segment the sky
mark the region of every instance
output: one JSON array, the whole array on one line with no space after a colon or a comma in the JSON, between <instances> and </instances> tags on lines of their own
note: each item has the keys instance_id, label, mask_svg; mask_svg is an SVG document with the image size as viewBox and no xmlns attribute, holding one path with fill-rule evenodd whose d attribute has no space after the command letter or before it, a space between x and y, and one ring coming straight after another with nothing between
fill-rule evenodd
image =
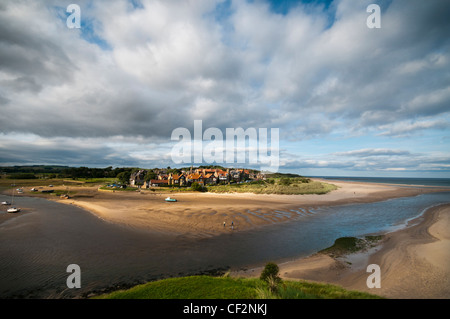
<instances>
[{"instance_id":1,"label":"sky","mask_svg":"<svg viewBox=\"0 0 450 319\"><path fill-rule=\"evenodd\" d=\"M225 133L227 128L279 128L279 171L311 176L450 177L450 18L450 1L436 0L323 0L319 1L213 0L98 0L2 0L0 7L0 166L42 164L99 167L177 167L170 156L176 142L171 133L177 128L186 128L193 134L195 120L202 120L203 129L216 128ZM368 28L369 4L378 4L381 10L381 28ZM81 28L69 28L66 23L72 12L66 10L70 4L79 4Z\"/></svg>"}]
</instances>

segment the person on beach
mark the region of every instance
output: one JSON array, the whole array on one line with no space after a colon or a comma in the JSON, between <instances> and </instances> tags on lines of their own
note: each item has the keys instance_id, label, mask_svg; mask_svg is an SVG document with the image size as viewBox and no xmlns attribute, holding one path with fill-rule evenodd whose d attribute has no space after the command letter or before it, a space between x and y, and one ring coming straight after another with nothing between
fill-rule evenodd
<instances>
[{"instance_id":1,"label":"person on beach","mask_svg":"<svg viewBox=\"0 0 450 319\"><path fill-rule=\"evenodd\" d=\"M223 225L224 229L226 226L226 222L224 220Z\"/></svg>"}]
</instances>

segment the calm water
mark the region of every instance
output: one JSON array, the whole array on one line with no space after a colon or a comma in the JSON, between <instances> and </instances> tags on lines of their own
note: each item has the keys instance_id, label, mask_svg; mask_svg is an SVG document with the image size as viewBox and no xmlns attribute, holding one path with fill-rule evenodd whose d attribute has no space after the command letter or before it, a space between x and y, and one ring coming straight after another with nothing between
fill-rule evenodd
<instances>
[{"instance_id":1,"label":"calm water","mask_svg":"<svg viewBox=\"0 0 450 319\"><path fill-rule=\"evenodd\" d=\"M18 297L41 298L71 298L93 290L111 287L117 284L134 284L163 277L192 274L211 269L229 267L236 268L278 259L305 256L332 245L336 238L344 236L357 236L390 231L405 224L407 220L419 216L426 208L442 203L450 203L450 193L435 193L368 204L356 204L316 209L299 209L294 213L299 216L292 222L269 226L246 232L236 232L211 238L193 239L158 235L108 223L81 209L36 198L19 197L16 205L31 213L22 213L16 217L0 224L0 298ZM82 289L66 289L66 266L74 263L81 267ZM8 199L4 196L0 196L1 201Z\"/></svg>"},{"instance_id":2,"label":"calm water","mask_svg":"<svg viewBox=\"0 0 450 319\"><path fill-rule=\"evenodd\" d=\"M450 187L450 178L406 178L384 177L332 177L324 176L320 177L316 177L333 180L352 181L360 182L381 183L393 184L412 185L436 186L439 187Z\"/></svg>"}]
</instances>

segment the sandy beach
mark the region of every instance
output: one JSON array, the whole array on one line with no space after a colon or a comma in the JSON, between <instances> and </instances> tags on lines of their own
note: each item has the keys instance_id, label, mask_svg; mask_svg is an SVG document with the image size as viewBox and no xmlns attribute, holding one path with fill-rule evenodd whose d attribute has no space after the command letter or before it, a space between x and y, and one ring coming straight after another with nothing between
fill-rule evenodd
<instances>
[{"instance_id":1,"label":"sandy beach","mask_svg":"<svg viewBox=\"0 0 450 319\"><path fill-rule=\"evenodd\" d=\"M307 211L320 207L356 203L368 203L444 190L436 187L408 187L396 185L340 181L326 181L337 185L338 189L324 195L266 195L242 193L225 194L207 193L174 193L169 196L179 201L172 203L163 200L170 194L147 191L101 191L96 187L64 187L68 191L74 191L74 196L69 199L61 199L53 195L28 192L21 196L38 196L69 205L75 205L85 209L105 221L147 231L166 233L181 237L200 238L209 237L229 232L239 232L276 223L284 223L297 219L299 210ZM281 276L286 279L315 281L336 284L350 289L370 292L390 298L450 298L450 205L443 205L428 210L425 214L411 222L407 228L386 235L381 243L369 250L337 258L322 254L318 254L295 260L279 262ZM378 264L381 269L381 289L368 289L366 283L368 275L365 268L370 264ZM263 267L233 272L233 276L259 276ZM13 218L18 214L1 214L3 219ZM22 213L29 213L26 208Z\"/></svg>"},{"instance_id":2,"label":"sandy beach","mask_svg":"<svg viewBox=\"0 0 450 319\"><path fill-rule=\"evenodd\" d=\"M321 253L317 253L311 256L279 264L281 277L290 280L305 280L317 282L336 284L348 289L368 292L389 298L400 299L450 299L450 203L427 210L425 214L411 221L406 228L387 234L379 244L364 251L336 258ZM366 282L369 274L366 267L371 264L380 265L381 277L381 288L368 288ZM233 272L232 276L243 277L258 277L263 267L251 269Z\"/></svg>"},{"instance_id":3,"label":"sandy beach","mask_svg":"<svg viewBox=\"0 0 450 319\"><path fill-rule=\"evenodd\" d=\"M76 205L93 213L98 217L106 221L137 228L183 236L196 237L214 236L225 232L242 231L275 223L290 221L298 216L298 209L310 210L319 207L345 204L374 202L399 197L413 196L425 193L438 191L438 188L422 187L403 187L396 185L389 185L369 183L340 181L326 181L335 185L339 188L325 195L275 195L243 193L180 193L166 194L144 190L140 192L134 191L101 191L94 187L81 187L71 186L64 189L77 192L71 199L63 199L50 195L45 195L45 198L58 201L65 204ZM178 199L176 203L165 202L164 199L168 196ZM42 194L26 192L26 196L41 196Z\"/></svg>"}]
</instances>

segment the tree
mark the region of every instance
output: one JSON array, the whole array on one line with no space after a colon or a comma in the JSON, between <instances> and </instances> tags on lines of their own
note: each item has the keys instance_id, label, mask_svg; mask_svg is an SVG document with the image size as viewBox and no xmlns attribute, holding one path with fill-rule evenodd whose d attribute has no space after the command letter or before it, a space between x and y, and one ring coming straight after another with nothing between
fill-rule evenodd
<instances>
[{"instance_id":1,"label":"tree","mask_svg":"<svg viewBox=\"0 0 450 319\"><path fill-rule=\"evenodd\" d=\"M201 185L197 182L193 182L191 186L191 188L193 191L197 191L202 192L206 191L206 187L205 187Z\"/></svg>"},{"instance_id":2,"label":"tree","mask_svg":"<svg viewBox=\"0 0 450 319\"><path fill-rule=\"evenodd\" d=\"M124 185L129 183L130 175L131 177L131 172L130 171L126 171L119 173L116 177L120 184L124 184Z\"/></svg>"},{"instance_id":3,"label":"tree","mask_svg":"<svg viewBox=\"0 0 450 319\"><path fill-rule=\"evenodd\" d=\"M151 180L151 179L155 179L157 178L157 174L155 173L151 170L149 170L145 176L144 180L147 182Z\"/></svg>"}]
</instances>

